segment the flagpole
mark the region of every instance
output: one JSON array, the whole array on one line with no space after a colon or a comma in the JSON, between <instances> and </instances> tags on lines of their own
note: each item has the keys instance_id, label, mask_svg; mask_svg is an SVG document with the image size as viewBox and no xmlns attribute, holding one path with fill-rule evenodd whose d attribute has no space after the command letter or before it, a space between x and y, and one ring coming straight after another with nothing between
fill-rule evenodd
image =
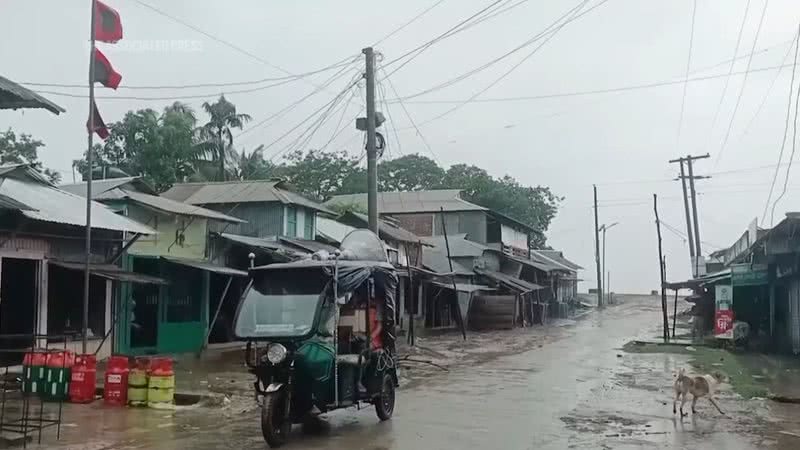
<instances>
[{"instance_id":1,"label":"flagpole","mask_svg":"<svg viewBox=\"0 0 800 450\"><path fill-rule=\"evenodd\" d=\"M95 26L95 0L91 0L90 29L89 77L89 98L88 143L87 159L88 173L86 192L85 263L84 280L82 334L82 354L88 354L88 333L89 311L90 281L91 235L92 178L93 173L93 138L95 131L94 121L95 117L94 80Z\"/></svg>"}]
</instances>

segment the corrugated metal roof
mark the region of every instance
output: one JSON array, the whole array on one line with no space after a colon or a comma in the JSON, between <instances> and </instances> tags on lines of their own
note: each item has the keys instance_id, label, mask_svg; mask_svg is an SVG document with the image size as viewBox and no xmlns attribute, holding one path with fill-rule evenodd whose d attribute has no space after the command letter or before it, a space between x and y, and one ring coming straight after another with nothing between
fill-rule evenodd
<instances>
[{"instance_id":1,"label":"corrugated metal roof","mask_svg":"<svg viewBox=\"0 0 800 450\"><path fill-rule=\"evenodd\" d=\"M165 285L169 283L161 278L143 274L122 270L120 267L109 264L96 264L92 263L90 266L90 273L101 277L124 282L130 282L142 284L150 284ZM49 263L66 269L75 270L83 272L86 268L83 262L69 262L51 259L50 258Z\"/></svg>"},{"instance_id":2,"label":"corrugated metal roof","mask_svg":"<svg viewBox=\"0 0 800 450\"><path fill-rule=\"evenodd\" d=\"M0 76L0 109L44 108L50 111L57 115L67 110L32 91L4 77Z\"/></svg>"},{"instance_id":3,"label":"corrugated metal roof","mask_svg":"<svg viewBox=\"0 0 800 450\"><path fill-rule=\"evenodd\" d=\"M247 272L227 267L216 265L208 261L202 260L194 260L170 257L163 256L160 258L173 263L211 272L223 275L245 277L249 276Z\"/></svg>"},{"instance_id":4,"label":"corrugated metal roof","mask_svg":"<svg viewBox=\"0 0 800 450\"><path fill-rule=\"evenodd\" d=\"M283 188L281 181L269 180L256 180L254 181L241 181L175 184L169 191L163 192L162 196L173 200L191 204L215 204L261 202L279 202L285 204L295 204L326 213L333 213L322 205Z\"/></svg>"},{"instance_id":5,"label":"corrugated metal roof","mask_svg":"<svg viewBox=\"0 0 800 450\"><path fill-rule=\"evenodd\" d=\"M82 197L59 189L49 184L44 184L33 176L24 176L33 169L22 169L0 175L0 195L5 195L34 209L21 211L25 216L35 220L59 223L77 226L85 226L86 200ZM104 205L92 201L92 227L95 228L144 234L156 234L153 229L115 213Z\"/></svg>"},{"instance_id":6,"label":"corrugated metal roof","mask_svg":"<svg viewBox=\"0 0 800 450\"><path fill-rule=\"evenodd\" d=\"M447 245L449 244L450 253L451 257L477 257L482 256L485 251L498 251L485 245L466 239L467 234L459 234L449 235L446 241L444 236L425 237L424 241L429 244L434 246L436 251L447 253Z\"/></svg>"},{"instance_id":7,"label":"corrugated metal roof","mask_svg":"<svg viewBox=\"0 0 800 450\"><path fill-rule=\"evenodd\" d=\"M428 191L396 192L384 192L378 194L378 208L381 214L417 213L422 212L439 212L443 207L446 212L465 211L484 211L488 209L469 202L460 198L460 190L430 190ZM356 205L367 209L367 193L336 196L328 201L325 205Z\"/></svg>"},{"instance_id":8,"label":"corrugated metal roof","mask_svg":"<svg viewBox=\"0 0 800 450\"><path fill-rule=\"evenodd\" d=\"M124 177L92 181L92 196L94 200L104 200L120 198L114 190L118 188L126 188L126 190L133 190L153 195L158 193L154 189L138 177ZM60 185L59 188L71 193L85 197L87 184L86 182L75 183Z\"/></svg>"},{"instance_id":9,"label":"corrugated metal roof","mask_svg":"<svg viewBox=\"0 0 800 450\"><path fill-rule=\"evenodd\" d=\"M219 236L229 241L255 249L260 249L279 254L289 258L297 258L302 257L306 253L282 243L274 239L267 239L228 233L221 233Z\"/></svg>"},{"instance_id":10,"label":"corrugated metal roof","mask_svg":"<svg viewBox=\"0 0 800 450\"><path fill-rule=\"evenodd\" d=\"M537 290L544 289L544 287L537 284L526 281L501 272L482 269L475 269L475 272L493 280L496 282L520 293L525 293Z\"/></svg>"},{"instance_id":11,"label":"corrugated metal roof","mask_svg":"<svg viewBox=\"0 0 800 450\"><path fill-rule=\"evenodd\" d=\"M357 228L342 223L335 220L322 217L317 217L316 226L317 224L317 233L325 236L339 243L343 240L346 235Z\"/></svg>"},{"instance_id":12,"label":"corrugated metal roof","mask_svg":"<svg viewBox=\"0 0 800 450\"><path fill-rule=\"evenodd\" d=\"M573 269L574 270L583 270L583 267L569 260L563 256L563 252L556 250L531 250L532 255L534 253L547 257L556 262Z\"/></svg>"},{"instance_id":13,"label":"corrugated metal roof","mask_svg":"<svg viewBox=\"0 0 800 450\"><path fill-rule=\"evenodd\" d=\"M19 210L34 210L34 209L5 195L0 195L0 209Z\"/></svg>"},{"instance_id":14,"label":"corrugated metal roof","mask_svg":"<svg viewBox=\"0 0 800 450\"><path fill-rule=\"evenodd\" d=\"M200 217L217 220L235 223L246 223L246 221L208 209L175 201L166 198L128 190L119 189L125 196L133 201L167 213Z\"/></svg>"},{"instance_id":15,"label":"corrugated metal roof","mask_svg":"<svg viewBox=\"0 0 800 450\"><path fill-rule=\"evenodd\" d=\"M536 262L545 266L549 267L548 272L557 270L564 271L574 272L578 270L569 265L568 265L546 255L537 250L531 250L531 259Z\"/></svg>"},{"instance_id":16,"label":"corrugated metal roof","mask_svg":"<svg viewBox=\"0 0 800 450\"><path fill-rule=\"evenodd\" d=\"M282 242L297 247L310 253L314 253L323 250L332 253L337 250L337 248L329 245L312 240L297 238L289 238L281 236L279 239Z\"/></svg>"},{"instance_id":17,"label":"corrugated metal roof","mask_svg":"<svg viewBox=\"0 0 800 450\"><path fill-rule=\"evenodd\" d=\"M496 291L496 289L485 285L478 285L472 284L456 283L456 290L460 292L467 292L469 293L477 291ZM451 283L437 281L433 281L431 284L447 289L453 290L453 284Z\"/></svg>"}]
</instances>

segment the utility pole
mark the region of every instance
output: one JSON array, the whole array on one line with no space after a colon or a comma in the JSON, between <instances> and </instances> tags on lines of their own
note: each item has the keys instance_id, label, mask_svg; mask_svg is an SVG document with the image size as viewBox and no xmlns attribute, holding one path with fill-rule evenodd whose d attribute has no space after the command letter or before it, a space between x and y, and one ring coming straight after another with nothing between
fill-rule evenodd
<instances>
[{"instance_id":1,"label":"utility pole","mask_svg":"<svg viewBox=\"0 0 800 450\"><path fill-rule=\"evenodd\" d=\"M602 275L600 263L600 259L599 224L598 213L597 190L596 185L593 185L594 201L594 221L595 239L596 249L595 253L596 265L597 289L597 294L598 308L603 308L602 280Z\"/></svg>"},{"instance_id":2,"label":"utility pole","mask_svg":"<svg viewBox=\"0 0 800 450\"><path fill-rule=\"evenodd\" d=\"M677 178L681 180L684 197L684 203L687 226L687 234L689 242L691 261L692 259L692 273L695 277L699 275L700 270L699 265L699 261L702 255L700 241L699 224L697 208L696 192L694 182L697 179L705 179L711 177L703 176L695 176L693 170L693 161L696 160L710 158L710 154L695 156L689 155L668 161L671 163L680 163L680 176ZM692 215L689 214L689 202L687 198L687 191L686 182L687 178L689 182L689 193L691 197L691 203ZM687 166L688 174L684 173L684 162Z\"/></svg>"},{"instance_id":3,"label":"utility pole","mask_svg":"<svg viewBox=\"0 0 800 450\"><path fill-rule=\"evenodd\" d=\"M602 243L602 268L601 272L605 278L607 273L606 258L605 259L606 251L606 231L611 228L619 224L619 222L615 222L610 225L603 224L600 228L603 232ZM608 293L610 292L608 288L608 282L604 281L602 285L602 289L608 299Z\"/></svg>"},{"instance_id":4,"label":"utility pole","mask_svg":"<svg viewBox=\"0 0 800 450\"><path fill-rule=\"evenodd\" d=\"M691 198L692 200L692 208L694 224L694 234L696 251L696 255L698 258L702 255L700 237L696 195L693 170L693 157L689 156L688 155L687 160L689 181ZM707 153L704 157L710 157Z\"/></svg>"},{"instance_id":5,"label":"utility pole","mask_svg":"<svg viewBox=\"0 0 800 450\"><path fill-rule=\"evenodd\" d=\"M362 51L366 59L366 68L365 72L366 84L366 109L367 113L366 120L367 142L366 150L367 156L367 168L368 188L367 192L368 202L368 223L369 229L377 234L378 232L378 213L377 168L376 129L375 88L375 59L374 52L372 47L366 47Z\"/></svg>"},{"instance_id":6,"label":"utility pole","mask_svg":"<svg viewBox=\"0 0 800 450\"><path fill-rule=\"evenodd\" d=\"M688 241L690 256L692 263L692 272L693 276L696 276L694 264L695 258L695 252L692 222L689 207L689 202L687 194L687 187L683 161L681 158L680 163L680 178L682 185L683 197L687 230Z\"/></svg>"},{"instance_id":7,"label":"utility pole","mask_svg":"<svg viewBox=\"0 0 800 450\"><path fill-rule=\"evenodd\" d=\"M657 195L653 194L654 203L653 204L657 232L658 246L659 266L661 287L662 319L663 317L663 338L666 343L669 339L669 328L666 297L665 280L665 262L662 251L662 240L660 228L660 221L658 212Z\"/></svg>"}]
</instances>

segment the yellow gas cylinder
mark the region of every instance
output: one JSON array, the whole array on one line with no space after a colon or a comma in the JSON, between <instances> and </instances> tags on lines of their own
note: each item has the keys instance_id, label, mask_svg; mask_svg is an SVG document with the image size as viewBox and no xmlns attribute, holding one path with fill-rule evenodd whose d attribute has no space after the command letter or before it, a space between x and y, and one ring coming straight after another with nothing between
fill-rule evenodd
<instances>
[{"instance_id":1,"label":"yellow gas cylinder","mask_svg":"<svg viewBox=\"0 0 800 450\"><path fill-rule=\"evenodd\" d=\"M149 408L166 409L170 408L174 405L175 381L172 359L168 358L155 358L152 362L148 381L147 400L147 404Z\"/></svg>"},{"instance_id":2,"label":"yellow gas cylinder","mask_svg":"<svg viewBox=\"0 0 800 450\"><path fill-rule=\"evenodd\" d=\"M150 361L145 358L135 358L134 367L130 369L128 376L128 393L127 398L129 406L147 406L148 396L148 376Z\"/></svg>"}]
</instances>

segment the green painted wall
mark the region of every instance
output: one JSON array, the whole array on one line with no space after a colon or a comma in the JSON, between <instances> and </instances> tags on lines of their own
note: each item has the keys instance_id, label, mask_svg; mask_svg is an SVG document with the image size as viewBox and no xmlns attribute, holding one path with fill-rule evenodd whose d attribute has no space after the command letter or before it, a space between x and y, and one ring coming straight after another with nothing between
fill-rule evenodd
<instances>
[{"instance_id":1,"label":"green painted wall","mask_svg":"<svg viewBox=\"0 0 800 450\"><path fill-rule=\"evenodd\" d=\"M129 253L133 255L170 256L192 259L204 259L207 242L208 219L162 214L130 203L127 208L129 218L144 224L156 230L158 234L151 236L144 236L131 246ZM182 237L176 240L176 236Z\"/></svg>"}]
</instances>

